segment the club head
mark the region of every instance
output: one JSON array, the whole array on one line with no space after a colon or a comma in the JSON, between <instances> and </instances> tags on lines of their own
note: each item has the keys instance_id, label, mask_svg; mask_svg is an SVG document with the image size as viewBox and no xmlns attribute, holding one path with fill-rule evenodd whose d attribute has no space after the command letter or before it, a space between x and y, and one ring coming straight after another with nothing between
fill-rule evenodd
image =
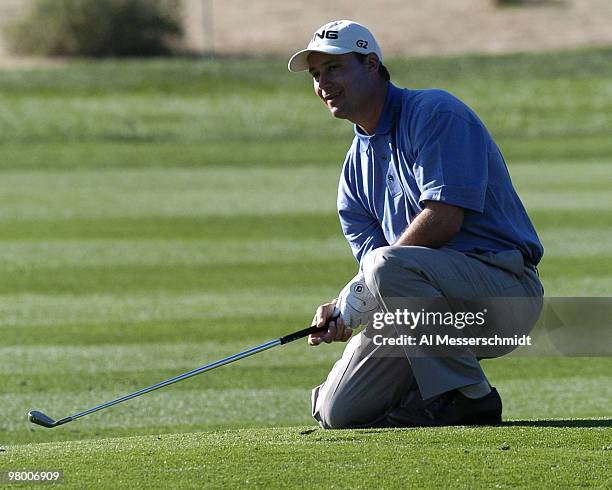
<instances>
[{"instance_id":1,"label":"club head","mask_svg":"<svg viewBox=\"0 0 612 490\"><path fill-rule=\"evenodd\" d=\"M58 425L56 421L51 418L43 413L39 411L30 411L28 414L29 421L33 423L47 428L52 428Z\"/></svg>"}]
</instances>

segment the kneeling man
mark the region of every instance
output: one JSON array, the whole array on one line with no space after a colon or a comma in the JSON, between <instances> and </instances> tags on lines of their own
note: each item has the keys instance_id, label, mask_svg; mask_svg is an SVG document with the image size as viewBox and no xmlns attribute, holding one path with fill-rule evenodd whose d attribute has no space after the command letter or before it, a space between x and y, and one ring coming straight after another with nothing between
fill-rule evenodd
<instances>
[{"instance_id":1,"label":"kneeling man","mask_svg":"<svg viewBox=\"0 0 612 490\"><path fill-rule=\"evenodd\" d=\"M315 323L321 327L331 317L338 302L344 312L355 311L346 305L362 304L364 312L389 311L397 298L425 298L473 300L508 297L525 299L514 318L519 332L529 331L541 310L543 290L536 269L544 250L513 185L500 150L477 115L456 97L442 90L415 90L399 88L392 84L378 44L369 30L354 22L341 19L318 28L307 48L295 54L288 63L291 71L308 71L312 77L315 92L335 118L348 120L354 124L355 136L345 159L339 183L337 206L343 232L361 269L359 275L347 285L338 299L322 305L316 310ZM313 415L323 428L336 428L495 424L501 423L502 404L499 394L489 383L479 363L480 356L464 350L455 355L424 355L375 343L368 327L350 340L341 359L335 365L324 383L313 390ZM358 315L345 313L322 334L309 337L310 345L349 340L354 328L365 321Z\"/></svg>"}]
</instances>

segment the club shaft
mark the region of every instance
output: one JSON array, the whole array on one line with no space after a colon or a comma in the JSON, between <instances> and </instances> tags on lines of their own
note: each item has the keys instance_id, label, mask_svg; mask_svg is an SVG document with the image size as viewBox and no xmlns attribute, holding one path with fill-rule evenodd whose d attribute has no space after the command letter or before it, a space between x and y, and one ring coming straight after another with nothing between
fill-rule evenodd
<instances>
[{"instance_id":1,"label":"club shaft","mask_svg":"<svg viewBox=\"0 0 612 490\"><path fill-rule=\"evenodd\" d=\"M329 326L331 322L336 320L340 315L340 311L336 308L333 314L328 320L325 325L321 327L313 326L297 331L280 338L272 340L260 345L225 358L205 365L185 373L116 399L54 422L52 419L38 411L31 411L29 414L31 422L48 427L55 427L72 421L76 419L109 407L145 394L202 373L247 357L269 349L278 345L283 345L312 334L325 331Z\"/></svg>"},{"instance_id":2,"label":"club shaft","mask_svg":"<svg viewBox=\"0 0 612 490\"><path fill-rule=\"evenodd\" d=\"M205 365L183 374L174 377L127 395L97 406L69 417L72 420L79 418L92 413L137 397L172 384L202 373L250 356L257 353L264 351L281 344L281 339L276 339L268 342L217 361Z\"/></svg>"}]
</instances>

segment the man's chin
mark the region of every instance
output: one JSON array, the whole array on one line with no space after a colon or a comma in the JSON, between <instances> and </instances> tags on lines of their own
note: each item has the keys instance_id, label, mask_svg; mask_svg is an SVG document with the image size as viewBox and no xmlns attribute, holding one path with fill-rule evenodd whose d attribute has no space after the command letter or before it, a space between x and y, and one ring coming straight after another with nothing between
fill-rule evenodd
<instances>
[{"instance_id":1,"label":"man's chin","mask_svg":"<svg viewBox=\"0 0 612 490\"><path fill-rule=\"evenodd\" d=\"M343 119L347 119L347 115L345 111L341 111L343 110L340 108L334 107L329 109L331 114L334 118Z\"/></svg>"}]
</instances>

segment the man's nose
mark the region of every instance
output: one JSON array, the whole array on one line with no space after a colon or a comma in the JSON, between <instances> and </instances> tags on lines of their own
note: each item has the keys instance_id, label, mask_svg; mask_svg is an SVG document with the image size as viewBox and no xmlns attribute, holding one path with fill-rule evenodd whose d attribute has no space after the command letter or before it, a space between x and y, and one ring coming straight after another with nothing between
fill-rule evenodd
<instances>
[{"instance_id":1,"label":"man's nose","mask_svg":"<svg viewBox=\"0 0 612 490\"><path fill-rule=\"evenodd\" d=\"M320 74L318 82L319 87L323 90L325 90L331 86L331 82L330 78L325 75L321 74Z\"/></svg>"}]
</instances>

